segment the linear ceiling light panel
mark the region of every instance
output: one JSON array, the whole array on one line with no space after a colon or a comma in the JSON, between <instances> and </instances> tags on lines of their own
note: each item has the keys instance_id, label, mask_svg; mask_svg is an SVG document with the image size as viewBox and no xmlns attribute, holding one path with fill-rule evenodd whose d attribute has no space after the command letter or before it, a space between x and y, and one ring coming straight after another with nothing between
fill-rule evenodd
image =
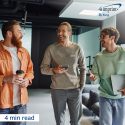
<instances>
[{"instance_id":1,"label":"linear ceiling light panel","mask_svg":"<svg viewBox=\"0 0 125 125\"><path fill-rule=\"evenodd\" d=\"M59 16L59 17L66 18L72 18L81 19L98 20L104 20L110 17L114 16L119 13L125 11L125 1L121 0L71 0L65 7L61 12Z\"/></svg>"}]
</instances>

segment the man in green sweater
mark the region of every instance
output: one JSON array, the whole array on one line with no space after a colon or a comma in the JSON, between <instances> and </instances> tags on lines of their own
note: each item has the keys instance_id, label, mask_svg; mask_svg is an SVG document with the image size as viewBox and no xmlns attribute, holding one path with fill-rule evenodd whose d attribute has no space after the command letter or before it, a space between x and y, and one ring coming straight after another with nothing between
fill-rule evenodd
<instances>
[{"instance_id":1,"label":"man in green sweater","mask_svg":"<svg viewBox=\"0 0 125 125\"><path fill-rule=\"evenodd\" d=\"M118 75L125 74L125 49L121 47L116 45L117 41L118 40L120 35L117 29L110 27L111 28L106 28L101 31L100 37L100 41L103 48L105 48L104 50L96 55L95 60L93 64L92 71L92 73L90 73L90 79L93 80L98 80L100 85L99 89L100 95L99 104L100 102L100 125L124 125L125 123L125 100L124 91L125 89L119 90L118 92L114 92L113 89L112 84L111 75ZM118 82L117 84L119 84Z\"/></svg>"},{"instance_id":2,"label":"man in green sweater","mask_svg":"<svg viewBox=\"0 0 125 125\"><path fill-rule=\"evenodd\" d=\"M51 93L53 105L55 116L56 121L56 125L64 125L65 119L66 104L68 105L70 116L70 121L71 125L78 125L78 122L82 114L82 107L81 109L82 103L82 97L81 97L83 86L84 88L86 72L85 74L85 65L84 56L82 51L78 45L70 41L70 38L72 34L72 29L71 25L67 22L64 22L59 25L57 32L58 41L49 46L45 52L45 54L41 64L41 73L44 74L51 75L52 84L51 85Z\"/></svg>"}]
</instances>

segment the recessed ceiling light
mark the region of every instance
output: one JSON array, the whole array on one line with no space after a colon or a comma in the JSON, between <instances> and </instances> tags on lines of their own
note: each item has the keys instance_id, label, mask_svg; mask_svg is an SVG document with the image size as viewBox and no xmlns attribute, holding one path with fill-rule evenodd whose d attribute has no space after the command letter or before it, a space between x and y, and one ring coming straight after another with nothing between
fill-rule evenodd
<instances>
[{"instance_id":1,"label":"recessed ceiling light","mask_svg":"<svg viewBox=\"0 0 125 125\"><path fill-rule=\"evenodd\" d=\"M83 10L78 14L81 15L88 15L95 16L99 15L99 11L93 10Z\"/></svg>"}]
</instances>

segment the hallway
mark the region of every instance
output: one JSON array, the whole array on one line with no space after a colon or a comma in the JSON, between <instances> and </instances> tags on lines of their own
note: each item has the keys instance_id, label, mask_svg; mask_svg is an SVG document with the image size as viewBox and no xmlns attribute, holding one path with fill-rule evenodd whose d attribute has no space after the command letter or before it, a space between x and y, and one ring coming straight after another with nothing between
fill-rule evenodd
<instances>
[{"instance_id":1,"label":"hallway","mask_svg":"<svg viewBox=\"0 0 125 125\"><path fill-rule=\"evenodd\" d=\"M38 122L28 122L27 125L56 125L54 117L54 115L51 99L50 90L42 89L29 89L28 92L29 90L29 95L30 99L29 97L28 110L28 114L39 114L39 117L40 121ZM69 125L69 115L67 110L66 115L66 123L64 124Z\"/></svg>"},{"instance_id":2,"label":"hallway","mask_svg":"<svg viewBox=\"0 0 125 125\"><path fill-rule=\"evenodd\" d=\"M38 122L27 122L27 125L56 125L54 115L51 99L50 89L30 89L28 90L29 92L29 97L28 110L28 114L39 114L39 117L40 121ZM79 122L82 124L80 125L92 125L89 119L89 117L85 117L83 116L81 121L83 122ZM69 121L70 121L68 109L67 107L66 113L66 117L65 115L66 120L65 121L65 125L70 125Z\"/></svg>"}]
</instances>

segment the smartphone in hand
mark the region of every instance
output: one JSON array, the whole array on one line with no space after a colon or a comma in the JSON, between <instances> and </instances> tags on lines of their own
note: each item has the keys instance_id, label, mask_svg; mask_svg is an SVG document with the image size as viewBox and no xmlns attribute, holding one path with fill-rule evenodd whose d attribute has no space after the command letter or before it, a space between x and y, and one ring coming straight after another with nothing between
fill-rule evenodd
<instances>
[{"instance_id":1,"label":"smartphone in hand","mask_svg":"<svg viewBox=\"0 0 125 125\"><path fill-rule=\"evenodd\" d=\"M60 67L64 68L66 71L69 67L69 65L64 65Z\"/></svg>"}]
</instances>

